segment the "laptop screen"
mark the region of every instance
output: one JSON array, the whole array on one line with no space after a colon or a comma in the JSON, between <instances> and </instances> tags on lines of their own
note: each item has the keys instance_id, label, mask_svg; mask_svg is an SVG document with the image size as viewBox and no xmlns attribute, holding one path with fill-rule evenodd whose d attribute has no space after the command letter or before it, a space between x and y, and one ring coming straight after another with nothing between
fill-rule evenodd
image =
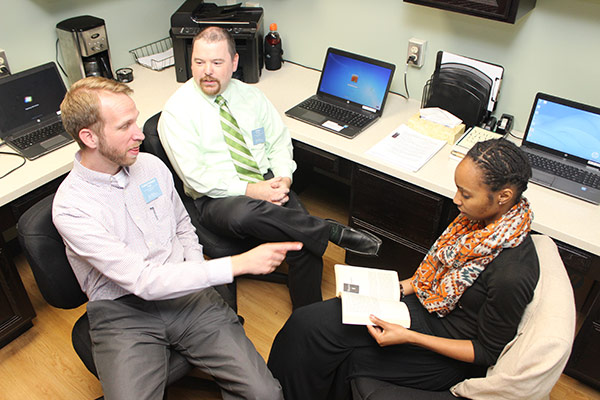
<instances>
[{"instance_id":1,"label":"laptop screen","mask_svg":"<svg viewBox=\"0 0 600 400\"><path fill-rule=\"evenodd\" d=\"M4 138L29 125L36 125L41 124L50 119L55 119L60 113L60 105L66 93L66 88L59 74L55 64L52 62L0 79L0 135Z\"/></svg>"},{"instance_id":2,"label":"laptop screen","mask_svg":"<svg viewBox=\"0 0 600 400\"><path fill-rule=\"evenodd\" d=\"M566 157L573 156L598 164L600 162L600 109L541 93L537 93L526 131L525 141L529 144L533 144L553 150L558 154Z\"/></svg>"},{"instance_id":3,"label":"laptop screen","mask_svg":"<svg viewBox=\"0 0 600 400\"><path fill-rule=\"evenodd\" d=\"M392 78L395 66L384 62L330 48L325 61L318 90L319 94L327 94L376 110L382 109Z\"/></svg>"}]
</instances>

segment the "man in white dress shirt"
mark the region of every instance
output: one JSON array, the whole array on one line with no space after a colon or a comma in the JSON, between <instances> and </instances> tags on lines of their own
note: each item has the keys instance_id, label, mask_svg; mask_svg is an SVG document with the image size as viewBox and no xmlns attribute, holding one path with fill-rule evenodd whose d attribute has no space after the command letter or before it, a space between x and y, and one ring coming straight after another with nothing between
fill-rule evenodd
<instances>
[{"instance_id":1,"label":"man in white dress shirt","mask_svg":"<svg viewBox=\"0 0 600 400\"><path fill-rule=\"evenodd\" d=\"M266 244L237 256L206 261L191 222L173 185L173 179L167 167L155 156L138 151L144 136L136 124L138 113L127 86L112 80L97 77L80 80L71 87L61 106L63 124L82 149L76 154L73 169L58 189L53 206L53 221L65 242L68 259L83 290L90 300L87 305L94 359L106 399L162 399L167 381L170 350L178 351L192 364L214 377L226 399L282 399L281 388L247 337L236 315L211 286L230 283L239 274L269 274L284 259L287 252L299 250L303 244L296 242Z\"/></svg>"}]
</instances>

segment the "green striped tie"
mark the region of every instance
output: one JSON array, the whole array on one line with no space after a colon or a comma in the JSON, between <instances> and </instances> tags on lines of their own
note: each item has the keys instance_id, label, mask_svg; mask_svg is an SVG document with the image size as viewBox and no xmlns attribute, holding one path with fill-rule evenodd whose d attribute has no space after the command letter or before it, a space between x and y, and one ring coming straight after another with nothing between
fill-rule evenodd
<instances>
[{"instance_id":1,"label":"green striped tie","mask_svg":"<svg viewBox=\"0 0 600 400\"><path fill-rule=\"evenodd\" d=\"M252 182L256 182L264 180L256 162L246 144L236 120L230 113L225 99L219 94L214 101L220 106L220 119L225 141L227 144L237 172L240 178L245 181Z\"/></svg>"}]
</instances>

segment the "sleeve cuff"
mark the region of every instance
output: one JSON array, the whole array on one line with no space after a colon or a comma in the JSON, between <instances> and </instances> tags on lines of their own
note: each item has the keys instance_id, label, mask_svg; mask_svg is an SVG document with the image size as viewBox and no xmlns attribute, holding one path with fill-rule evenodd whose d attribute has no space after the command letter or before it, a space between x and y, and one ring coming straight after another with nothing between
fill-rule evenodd
<instances>
[{"instance_id":1,"label":"sleeve cuff","mask_svg":"<svg viewBox=\"0 0 600 400\"><path fill-rule=\"evenodd\" d=\"M272 171L274 176L277 177L277 176L291 178L289 179L293 181L293 170L292 170L288 168L272 168L271 171Z\"/></svg>"},{"instance_id":2,"label":"sleeve cuff","mask_svg":"<svg viewBox=\"0 0 600 400\"><path fill-rule=\"evenodd\" d=\"M248 183L248 182L243 181L239 180L239 181L232 182L231 186L229 187L228 194L230 196L234 196L245 195Z\"/></svg>"},{"instance_id":3,"label":"sleeve cuff","mask_svg":"<svg viewBox=\"0 0 600 400\"><path fill-rule=\"evenodd\" d=\"M214 259L207 262L209 267L206 272L208 280L210 286L214 286L219 285L230 283L233 281L233 274L232 270L231 257L224 257L222 258Z\"/></svg>"}]
</instances>

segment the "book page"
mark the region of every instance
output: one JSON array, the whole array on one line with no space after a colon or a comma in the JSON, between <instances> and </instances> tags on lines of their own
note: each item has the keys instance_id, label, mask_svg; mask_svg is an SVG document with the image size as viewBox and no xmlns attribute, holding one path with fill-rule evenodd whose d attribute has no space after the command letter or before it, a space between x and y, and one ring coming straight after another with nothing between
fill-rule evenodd
<instances>
[{"instance_id":1,"label":"book page","mask_svg":"<svg viewBox=\"0 0 600 400\"><path fill-rule=\"evenodd\" d=\"M338 264L334 267L336 279L336 294L339 298L342 292L346 292L396 301L399 301L400 297L399 281L397 272L392 270L386 270L373 268L359 267Z\"/></svg>"},{"instance_id":2,"label":"book page","mask_svg":"<svg viewBox=\"0 0 600 400\"><path fill-rule=\"evenodd\" d=\"M410 329L410 314L405 303L395 300L387 300L364 296L347 292L343 292L341 296L342 300L342 321L344 324L363 325L374 325L368 317L372 314L385 321L401 325Z\"/></svg>"}]
</instances>

